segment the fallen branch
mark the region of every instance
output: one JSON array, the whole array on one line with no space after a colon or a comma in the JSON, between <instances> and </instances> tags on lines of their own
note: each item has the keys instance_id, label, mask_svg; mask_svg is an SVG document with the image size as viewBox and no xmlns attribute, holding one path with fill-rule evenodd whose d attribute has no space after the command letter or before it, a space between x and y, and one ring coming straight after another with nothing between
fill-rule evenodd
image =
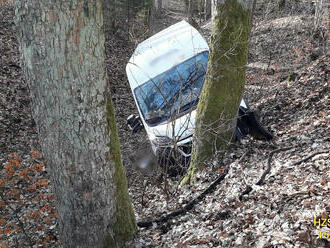
<instances>
[{"instance_id":1,"label":"fallen branch","mask_svg":"<svg viewBox=\"0 0 330 248\"><path fill-rule=\"evenodd\" d=\"M292 149L293 148L292 146L290 147L280 148L272 151L269 156L267 165L267 169L264 172L259 180L256 184L257 185L262 185L264 182L266 175L270 173L271 167L271 161L274 154L280 151L284 151Z\"/></svg>"},{"instance_id":2,"label":"fallen branch","mask_svg":"<svg viewBox=\"0 0 330 248\"><path fill-rule=\"evenodd\" d=\"M268 160L268 164L267 168L264 172L259 180L256 184L257 185L262 185L267 174L270 172L271 168L271 160L273 155L277 152L281 151L285 151L294 148L292 147L288 147L284 148L280 148L275 150L270 153ZM316 152L304 158L293 163L291 166L294 166L307 161L313 157L319 154L327 153L329 151L318 151L320 152ZM247 186L246 188L239 197L240 202L243 198L243 196L248 194L253 190L251 186Z\"/></svg>"},{"instance_id":3,"label":"fallen branch","mask_svg":"<svg viewBox=\"0 0 330 248\"><path fill-rule=\"evenodd\" d=\"M183 207L158 218L151 220L145 220L137 222L138 227L151 227L154 223L159 224L164 223L172 218L183 214L191 210L193 206L202 200L208 194L214 191L216 186L222 181L223 181L229 170L226 170L206 189L198 196L189 202ZM263 185L266 175L270 173L272 157L273 157L275 153L282 151L286 151L294 148L293 146L291 147L280 148L272 151L269 155L266 169L261 176L256 185ZM306 161L315 156L322 153L327 153L324 151L322 152L317 152L303 159L293 163L292 165L296 165ZM251 186L247 186L247 187L242 193L239 197L239 200L242 200L243 196L249 194L253 190ZM240 158L239 162L244 158L247 152Z\"/></svg>"},{"instance_id":4,"label":"fallen branch","mask_svg":"<svg viewBox=\"0 0 330 248\"><path fill-rule=\"evenodd\" d=\"M319 154L321 154L329 152L330 151L318 151L320 152L316 152L308 156L307 157L293 163L291 166L294 166L307 161L313 157Z\"/></svg>"},{"instance_id":5,"label":"fallen branch","mask_svg":"<svg viewBox=\"0 0 330 248\"><path fill-rule=\"evenodd\" d=\"M293 148L293 146L290 147L280 148L272 151L269 155L268 159L267 166L266 170L265 170L256 184L257 185L262 185L264 182L266 175L270 173L271 169L271 164L272 158L274 154L280 151L284 151L289 150ZM243 196L248 194L253 190L251 186L247 186L246 188L239 197L240 202L243 198Z\"/></svg>"},{"instance_id":6,"label":"fallen branch","mask_svg":"<svg viewBox=\"0 0 330 248\"><path fill-rule=\"evenodd\" d=\"M165 222L175 217L185 213L192 209L194 205L201 201L208 194L214 191L217 185L222 181L223 181L229 170L225 170L214 182L210 184L208 188L204 190L201 194L189 202L183 207L158 218L151 220L146 220L137 222L138 227L150 227L155 223L160 224Z\"/></svg>"}]
</instances>

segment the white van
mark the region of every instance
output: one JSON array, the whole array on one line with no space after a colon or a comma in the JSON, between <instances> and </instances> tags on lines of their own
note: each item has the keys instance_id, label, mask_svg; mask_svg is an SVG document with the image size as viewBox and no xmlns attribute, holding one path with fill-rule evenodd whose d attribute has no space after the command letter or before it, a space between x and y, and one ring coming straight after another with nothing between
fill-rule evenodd
<instances>
[{"instance_id":1,"label":"white van","mask_svg":"<svg viewBox=\"0 0 330 248\"><path fill-rule=\"evenodd\" d=\"M130 128L135 131L143 125L150 140L153 152L157 157L174 149L175 152L180 154L185 162L190 159L191 151L192 137L197 105L202 89L207 66L209 51L208 44L198 31L184 20L165 29L149 38L138 45L130 59L126 67L126 71L128 79L139 113L139 117L132 115L127 120ZM243 137L247 133L237 127L237 138ZM240 110L243 112L249 108L242 98Z\"/></svg>"}]
</instances>

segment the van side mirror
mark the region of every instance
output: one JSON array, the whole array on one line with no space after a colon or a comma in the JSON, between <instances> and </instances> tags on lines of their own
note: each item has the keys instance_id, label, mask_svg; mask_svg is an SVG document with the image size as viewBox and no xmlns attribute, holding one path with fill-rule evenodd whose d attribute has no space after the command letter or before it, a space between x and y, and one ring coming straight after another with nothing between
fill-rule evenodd
<instances>
[{"instance_id":1,"label":"van side mirror","mask_svg":"<svg viewBox=\"0 0 330 248\"><path fill-rule=\"evenodd\" d=\"M140 118L138 115L135 115L131 114L127 119L127 124L130 130L132 130L133 133L137 133L138 131L142 130L143 126Z\"/></svg>"}]
</instances>

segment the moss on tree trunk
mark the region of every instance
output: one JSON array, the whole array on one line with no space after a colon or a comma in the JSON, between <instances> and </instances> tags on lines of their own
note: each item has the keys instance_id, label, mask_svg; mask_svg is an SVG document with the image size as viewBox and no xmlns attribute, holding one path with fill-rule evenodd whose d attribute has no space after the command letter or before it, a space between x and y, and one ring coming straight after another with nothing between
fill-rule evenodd
<instances>
[{"instance_id":1,"label":"moss on tree trunk","mask_svg":"<svg viewBox=\"0 0 330 248\"><path fill-rule=\"evenodd\" d=\"M108 145L110 149L110 153L111 159L114 163L115 169L114 173L115 195L116 208L115 217L115 222L113 228L116 239L118 244L122 245L125 241L132 240L137 230L135 219L134 210L133 212L131 201L128 194L128 190L125 170L122 164L121 152L120 151L120 146L116 124L115 115L113 106L110 95L107 99L107 121L109 129L109 133L111 142Z\"/></svg>"},{"instance_id":2,"label":"moss on tree trunk","mask_svg":"<svg viewBox=\"0 0 330 248\"><path fill-rule=\"evenodd\" d=\"M242 97L245 83L245 67L247 62L248 48L248 41L250 30L250 12L252 5L252 1L244 1L232 0L220 1L218 0L217 13L211 39L209 60L206 77L200 101L198 105L195 124L195 129L191 162L186 176L180 184L188 183L194 176L197 171L204 167L204 161L212 156L216 149L227 149L235 133L237 111Z\"/></svg>"},{"instance_id":3,"label":"moss on tree trunk","mask_svg":"<svg viewBox=\"0 0 330 248\"><path fill-rule=\"evenodd\" d=\"M102 5L102 1L82 0L75 1L27 0L16 0L17 29L21 48L24 74L29 85L32 104L32 113L38 128L39 137L46 167L50 174L55 197L55 201L58 217L60 239L65 247L117 247L133 237L136 231L135 219L128 193L124 169L122 163L113 107L111 101L108 79L106 72Z\"/></svg>"}]
</instances>

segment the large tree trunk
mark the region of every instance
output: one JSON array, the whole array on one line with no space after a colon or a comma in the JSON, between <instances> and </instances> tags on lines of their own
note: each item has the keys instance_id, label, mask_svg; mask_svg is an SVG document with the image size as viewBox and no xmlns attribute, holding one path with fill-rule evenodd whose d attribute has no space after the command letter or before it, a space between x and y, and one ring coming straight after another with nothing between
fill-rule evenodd
<instances>
[{"instance_id":1,"label":"large tree trunk","mask_svg":"<svg viewBox=\"0 0 330 248\"><path fill-rule=\"evenodd\" d=\"M110 96L109 84L105 68L105 57L102 6L102 1L32 0L16 0L16 6L17 24L25 76L30 88L33 116L37 124L43 154L50 173L56 200L56 206L59 216L59 227L60 237L65 247L115 247L132 238L136 230L135 219L128 193L125 171L122 165L114 113Z\"/></svg>"},{"instance_id":2,"label":"large tree trunk","mask_svg":"<svg viewBox=\"0 0 330 248\"><path fill-rule=\"evenodd\" d=\"M214 24L216 16L217 16L218 12L217 10L218 2L221 2L218 0L211 0L211 13L212 23Z\"/></svg>"},{"instance_id":3,"label":"large tree trunk","mask_svg":"<svg viewBox=\"0 0 330 248\"><path fill-rule=\"evenodd\" d=\"M245 82L245 67L247 62L248 48L248 41L251 23L250 14L253 4L253 0L218 0L216 20L211 38L209 61L206 77L200 101L198 105L195 124L195 129L191 162L187 175L182 182L183 184L189 181L200 168L204 166L203 162L213 154L217 149L226 149L234 136L238 109L243 93Z\"/></svg>"}]
</instances>

